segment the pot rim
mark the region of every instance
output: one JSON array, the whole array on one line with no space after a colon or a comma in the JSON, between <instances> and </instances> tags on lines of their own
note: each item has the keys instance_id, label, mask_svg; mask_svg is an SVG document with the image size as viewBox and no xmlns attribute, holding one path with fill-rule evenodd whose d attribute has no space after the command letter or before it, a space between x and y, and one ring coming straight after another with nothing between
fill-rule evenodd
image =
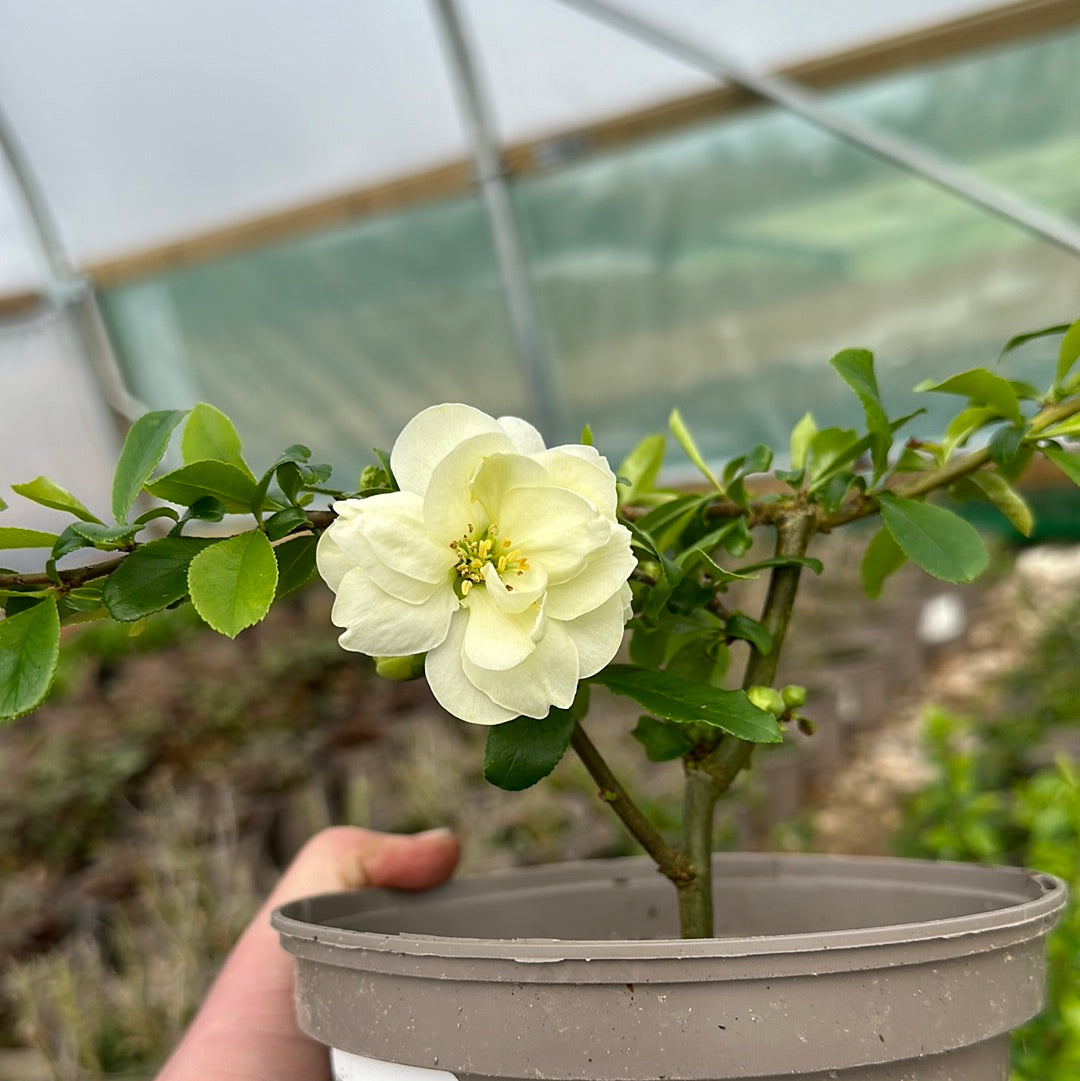
<instances>
[{"instance_id":1,"label":"pot rim","mask_svg":"<svg viewBox=\"0 0 1080 1081\"><path fill-rule=\"evenodd\" d=\"M1066 883L1050 874L1009 867L887 857L748 853L717 853L712 864L719 884L738 877L789 883L827 876L832 885L846 878L853 889L879 890L902 884L904 889L968 896L985 908L958 916L824 931L724 937L692 940L677 938L619 939L491 938L361 930L347 924L405 904L467 906L481 896L488 903L501 894L509 905L518 891L550 890L554 899L588 883L623 888L654 882L657 871L651 861L641 857L567 862L466 876L421 894L379 890L319 895L288 903L272 913L272 924L293 952L303 951L303 944L402 955L472 958L510 958L521 963L640 958L644 949L654 958L731 958L885 947L917 941L961 939L978 934L995 934L1017 944L1046 933L1067 901Z\"/></svg>"}]
</instances>

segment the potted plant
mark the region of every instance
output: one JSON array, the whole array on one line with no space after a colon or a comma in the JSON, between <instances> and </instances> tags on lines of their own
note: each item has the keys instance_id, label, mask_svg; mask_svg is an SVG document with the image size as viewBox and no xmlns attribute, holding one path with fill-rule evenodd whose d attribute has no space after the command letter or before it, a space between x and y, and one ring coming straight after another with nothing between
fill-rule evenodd
<instances>
[{"instance_id":1,"label":"potted plant","mask_svg":"<svg viewBox=\"0 0 1080 1081\"><path fill-rule=\"evenodd\" d=\"M377 671L394 679L424 675L442 706L464 721L489 726L483 773L494 785L519 790L543 779L571 747L648 858L572 864L465 879L415 898L373 893L301 900L274 915L285 946L298 957L298 1016L309 1033L333 1046L339 1077L420 1076L580 1078L843 1078L861 1081L986 1081L1007 1076L1007 1032L1041 1008L1044 938L1064 902L1064 885L1049 876L1008 869L876 859L712 854L714 810L761 744L780 743L792 725L810 731L802 687L773 685L802 576L821 570L811 546L816 535L880 515L860 568L869 593L908 559L945 582L971 582L988 565L980 535L956 512L927 500L937 492L993 502L1022 533L1033 523L1014 482L1036 453L1080 483L1080 459L1066 445L1080 430L1080 322L1014 338L1005 351L1036 337L1061 336L1049 389L1040 391L989 369L973 369L918 389L960 397L962 406L941 437L926 442L900 434L916 415L893 419L880 399L870 352L845 349L830 362L863 407L862 429L818 428L809 413L795 424L781 469L762 445L712 471L676 412L670 432L704 480L694 491L659 486L665 438L649 434L614 472L585 434L579 444L549 448L531 425L452 403L422 411L351 492L330 487L331 471L296 444L260 474L248 466L232 423L212 406L147 414L131 427L116 467L110 524L47 477L12 487L19 495L68 513L74 520L58 535L0 526L0 547L44 550L40 573L0 573L0 717L21 716L42 702L55 669L62 623L99 617L135 622L188 599L212 628L233 637L318 570L336 595L333 616L344 648L375 656ZM664 837L616 777L588 736L589 695L594 684L639 703L642 714L632 734L651 761L681 760L686 784L681 837ZM758 574L768 580L761 612L751 615L728 606L729 583ZM173 434L183 422L179 468L156 472ZM61 568L58 562L85 548L101 554L94 562ZM771 555L747 554L759 531L773 535ZM219 530L225 515L248 515L247 528ZM747 655L741 673L729 673L734 643ZM135 505L145 492L159 501L145 512Z\"/></svg>"}]
</instances>

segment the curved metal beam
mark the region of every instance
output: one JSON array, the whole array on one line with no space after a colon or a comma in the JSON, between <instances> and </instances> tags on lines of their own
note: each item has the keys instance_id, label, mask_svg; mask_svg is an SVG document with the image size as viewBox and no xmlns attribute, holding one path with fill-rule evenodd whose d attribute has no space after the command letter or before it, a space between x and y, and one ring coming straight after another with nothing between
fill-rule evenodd
<instances>
[{"instance_id":1,"label":"curved metal beam","mask_svg":"<svg viewBox=\"0 0 1080 1081\"><path fill-rule=\"evenodd\" d=\"M820 128L897 165L1075 255L1080 255L1080 226L999 188L926 147L844 115L824 102L820 96L783 77L752 72L712 47L706 48L654 22L629 14L607 0L558 0L563 3L717 79L735 83Z\"/></svg>"}]
</instances>

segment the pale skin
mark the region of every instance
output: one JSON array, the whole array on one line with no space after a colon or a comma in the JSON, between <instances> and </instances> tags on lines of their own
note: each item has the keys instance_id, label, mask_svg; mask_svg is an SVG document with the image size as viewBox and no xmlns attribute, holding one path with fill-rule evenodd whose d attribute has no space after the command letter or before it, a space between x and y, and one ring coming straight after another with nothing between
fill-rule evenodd
<instances>
[{"instance_id":1,"label":"pale skin","mask_svg":"<svg viewBox=\"0 0 1080 1081\"><path fill-rule=\"evenodd\" d=\"M329 1081L328 1051L299 1032L293 1014L293 959L282 950L268 919L273 908L303 896L375 886L420 890L439 884L452 874L459 856L458 842L448 830L438 830L412 836L395 836L352 827L337 827L319 833L305 845L233 949L190 1028L158 1076L159 1081Z\"/></svg>"}]
</instances>

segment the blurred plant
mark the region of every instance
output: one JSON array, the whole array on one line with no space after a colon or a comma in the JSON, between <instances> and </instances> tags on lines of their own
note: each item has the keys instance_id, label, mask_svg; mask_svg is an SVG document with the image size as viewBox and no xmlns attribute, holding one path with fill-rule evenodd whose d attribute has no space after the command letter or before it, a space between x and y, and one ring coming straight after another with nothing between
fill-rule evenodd
<instances>
[{"instance_id":1,"label":"blurred plant","mask_svg":"<svg viewBox=\"0 0 1080 1081\"><path fill-rule=\"evenodd\" d=\"M84 928L52 953L25 963L8 965L1 987L14 1006L19 1035L42 1050L57 1081L101 1081L151 1076L185 1029L222 959L261 901L262 887L253 881L251 852L243 852L229 798L205 793L183 795L162 787L142 817L128 867L140 886L130 901L103 909L95 926Z\"/></svg>"},{"instance_id":2,"label":"blurred plant","mask_svg":"<svg viewBox=\"0 0 1080 1081\"><path fill-rule=\"evenodd\" d=\"M905 856L1016 864L1057 875L1069 884L1072 896L1061 920L1048 939L1047 1008L1013 1036L1013 1081L1073 1081L1080 1073L1080 774L1076 759L1059 753L1051 766L1046 763L1048 750L1063 732L1076 737L1078 731L1072 705L1080 688L1080 670L1073 660L1065 680L1055 662L1036 649L1030 662L1008 676L1009 685L1029 687L1031 702L1022 714L1003 713L979 722L938 709L928 714L925 736L929 759L938 774L935 781L910 799L896 849ZM1074 608L1045 637L1052 644L1074 633L1076 612ZM1042 680L1051 670L1058 674L1051 688Z\"/></svg>"}]
</instances>

